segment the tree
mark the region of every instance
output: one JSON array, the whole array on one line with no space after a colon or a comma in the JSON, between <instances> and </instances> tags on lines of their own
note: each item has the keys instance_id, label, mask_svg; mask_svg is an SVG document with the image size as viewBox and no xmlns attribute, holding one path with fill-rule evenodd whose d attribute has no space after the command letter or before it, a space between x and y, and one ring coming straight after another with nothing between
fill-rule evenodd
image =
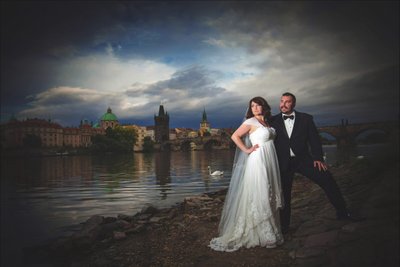
<instances>
[{"instance_id":1,"label":"tree","mask_svg":"<svg viewBox=\"0 0 400 267\"><path fill-rule=\"evenodd\" d=\"M154 149L154 143L149 136L147 136L144 138L143 151L144 152L152 152Z\"/></svg>"},{"instance_id":2,"label":"tree","mask_svg":"<svg viewBox=\"0 0 400 267\"><path fill-rule=\"evenodd\" d=\"M134 144L135 144L137 139L137 135L136 131L132 128L125 128L118 126L117 127L113 129L113 138L124 145L133 149Z\"/></svg>"},{"instance_id":3,"label":"tree","mask_svg":"<svg viewBox=\"0 0 400 267\"><path fill-rule=\"evenodd\" d=\"M92 151L113 152L129 152L133 151L133 147L135 143L137 138L137 134L135 130L131 128L125 128L117 126L115 129L110 128L106 128L106 135L97 135L92 138Z\"/></svg>"}]
</instances>

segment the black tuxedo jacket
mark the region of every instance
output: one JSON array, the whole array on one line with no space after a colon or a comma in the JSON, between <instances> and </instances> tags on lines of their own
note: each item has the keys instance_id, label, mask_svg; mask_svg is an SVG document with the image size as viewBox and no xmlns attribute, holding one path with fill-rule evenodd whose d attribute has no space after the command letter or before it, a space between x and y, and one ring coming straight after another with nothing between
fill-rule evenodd
<instances>
[{"instance_id":1,"label":"black tuxedo jacket","mask_svg":"<svg viewBox=\"0 0 400 267\"><path fill-rule=\"evenodd\" d=\"M282 112L272 117L271 125L275 129L277 134L274 141L281 171L286 171L289 165L290 151L290 147L296 156L296 157L300 162L307 161L312 161L316 160L323 161L323 153L320 138L312 116L308 114L295 111L295 121L292 133L290 139L287 133L282 116Z\"/></svg>"}]
</instances>

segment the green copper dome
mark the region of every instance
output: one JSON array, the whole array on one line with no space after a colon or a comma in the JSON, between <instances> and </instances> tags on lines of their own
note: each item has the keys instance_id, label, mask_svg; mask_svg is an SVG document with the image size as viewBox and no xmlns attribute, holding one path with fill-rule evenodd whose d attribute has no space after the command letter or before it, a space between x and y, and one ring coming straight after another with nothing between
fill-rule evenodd
<instances>
[{"instance_id":1,"label":"green copper dome","mask_svg":"<svg viewBox=\"0 0 400 267\"><path fill-rule=\"evenodd\" d=\"M118 120L115 114L113 114L111 108L108 108L107 111L108 112L104 114L101 118L102 121L116 121Z\"/></svg>"}]
</instances>

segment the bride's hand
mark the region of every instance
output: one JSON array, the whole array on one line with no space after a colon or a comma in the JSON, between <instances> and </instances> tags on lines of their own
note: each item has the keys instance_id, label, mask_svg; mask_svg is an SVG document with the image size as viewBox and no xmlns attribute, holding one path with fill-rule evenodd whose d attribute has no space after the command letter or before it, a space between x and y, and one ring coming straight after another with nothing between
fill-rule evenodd
<instances>
[{"instance_id":1,"label":"bride's hand","mask_svg":"<svg viewBox=\"0 0 400 267\"><path fill-rule=\"evenodd\" d=\"M250 154L258 148L260 146L257 144L253 146L248 149L247 153Z\"/></svg>"}]
</instances>

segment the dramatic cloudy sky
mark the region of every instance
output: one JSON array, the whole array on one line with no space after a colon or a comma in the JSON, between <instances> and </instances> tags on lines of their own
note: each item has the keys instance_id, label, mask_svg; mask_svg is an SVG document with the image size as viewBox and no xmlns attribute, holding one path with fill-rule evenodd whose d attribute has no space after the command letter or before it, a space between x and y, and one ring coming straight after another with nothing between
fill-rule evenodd
<instances>
[{"instance_id":1,"label":"dramatic cloudy sky","mask_svg":"<svg viewBox=\"0 0 400 267\"><path fill-rule=\"evenodd\" d=\"M161 102L170 115L170 127L198 127L204 107L213 128L237 126L241 121L249 99L259 95L265 97L277 114L280 95L288 90L298 97L297 109L313 114L318 125L337 125L345 117L350 123L365 122L399 118L399 6L397 1L320 2L229 2L225 1L187 2L166 1L148 2L83 2L1 2L1 121L6 121L12 115L20 119L37 117L54 120L64 126L77 126L82 118L96 121L110 107L122 123L154 125L153 117Z\"/></svg>"}]
</instances>

